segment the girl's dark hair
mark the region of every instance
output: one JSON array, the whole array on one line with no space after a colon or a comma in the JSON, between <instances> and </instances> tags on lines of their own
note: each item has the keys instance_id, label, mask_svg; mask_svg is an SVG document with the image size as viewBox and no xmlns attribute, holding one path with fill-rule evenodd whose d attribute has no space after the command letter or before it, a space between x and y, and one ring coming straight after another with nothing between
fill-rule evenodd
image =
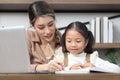
<instances>
[{"instance_id":1,"label":"girl's dark hair","mask_svg":"<svg viewBox=\"0 0 120 80\"><path fill-rule=\"evenodd\" d=\"M62 50L64 53L69 52L66 48L66 43L65 42L66 40L65 39L67 31L71 29L75 29L77 31L81 34L83 34L81 35L85 38L86 42L88 39L88 43L85 49L84 50L85 52L89 54L93 53L93 46L95 42L95 40L93 36L92 32L87 29L86 25L81 22L80 22L76 21L78 22L73 22L68 25L65 30L65 31L62 36L61 41Z\"/></svg>"},{"instance_id":2,"label":"girl's dark hair","mask_svg":"<svg viewBox=\"0 0 120 80\"><path fill-rule=\"evenodd\" d=\"M40 16L48 15L54 18L55 20L55 14L53 9L47 2L43 1L37 1L29 5L28 13L30 22L31 22L32 26L34 26L34 23L37 17L38 18Z\"/></svg>"}]
</instances>

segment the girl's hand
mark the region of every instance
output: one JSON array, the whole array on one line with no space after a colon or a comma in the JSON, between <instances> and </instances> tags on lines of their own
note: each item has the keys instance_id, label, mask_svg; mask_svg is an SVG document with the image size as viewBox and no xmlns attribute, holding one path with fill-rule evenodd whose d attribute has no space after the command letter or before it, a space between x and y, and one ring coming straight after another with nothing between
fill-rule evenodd
<instances>
[{"instance_id":1,"label":"girl's hand","mask_svg":"<svg viewBox=\"0 0 120 80\"><path fill-rule=\"evenodd\" d=\"M84 63L86 64L81 64L80 67L82 68L84 68L91 67L89 68L94 67L96 66L90 63Z\"/></svg>"},{"instance_id":2,"label":"girl's hand","mask_svg":"<svg viewBox=\"0 0 120 80\"><path fill-rule=\"evenodd\" d=\"M72 70L76 70L81 69L81 68L80 64L76 64L72 65L73 66L69 69Z\"/></svg>"},{"instance_id":3,"label":"girl's hand","mask_svg":"<svg viewBox=\"0 0 120 80\"><path fill-rule=\"evenodd\" d=\"M57 71L65 70L64 69L64 65L61 61L55 60L53 60L49 62L48 65L48 71L52 72Z\"/></svg>"}]
</instances>

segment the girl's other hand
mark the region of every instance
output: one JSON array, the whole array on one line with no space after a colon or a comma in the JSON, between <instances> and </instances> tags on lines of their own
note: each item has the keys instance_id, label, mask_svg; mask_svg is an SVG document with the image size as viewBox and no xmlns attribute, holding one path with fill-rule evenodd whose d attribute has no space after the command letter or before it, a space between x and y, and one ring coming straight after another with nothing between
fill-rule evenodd
<instances>
[{"instance_id":1,"label":"girl's other hand","mask_svg":"<svg viewBox=\"0 0 120 80\"><path fill-rule=\"evenodd\" d=\"M86 64L81 64L80 67L83 68L94 67L96 66L90 63L84 63Z\"/></svg>"},{"instance_id":2,"label":"girl's other hand","mask_svg":"<svg viewBox=\"0 0 120 80\"><path fill-rule=\"evenodd\" d=\"M81 69L81 68L80 64L76 64L72 65L73 66L69 69L72 70L76 70Z\"/></svg>"}]
</instances>

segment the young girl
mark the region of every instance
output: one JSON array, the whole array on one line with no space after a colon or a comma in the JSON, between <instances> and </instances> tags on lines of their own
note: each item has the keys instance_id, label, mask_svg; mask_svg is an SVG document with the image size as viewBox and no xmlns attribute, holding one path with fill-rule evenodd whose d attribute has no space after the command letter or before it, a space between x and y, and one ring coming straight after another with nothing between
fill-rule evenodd
<instances>
[{"instance_id":1,"label":"young girl","mask_svg":"<svg viewBox=\"0 0 120 80\"><path fill-rule=\"evenodd\" d=\"M61 42L62 48L60 47L56 52L55 57L60 60L64 60L64 65L67 67L64 69L69 70L74 70L86 68L98 67L111 72L120 72L120 70L119 66L116 65L107 61L105 61L100 58L99 59L98 52L96 51L93 52L93 46L95 41L93 36L92 32L87 29L87 28L83 23L79 22L72 22L72 23L68 25L62 37Z\"/></svg>"}]
</instances>

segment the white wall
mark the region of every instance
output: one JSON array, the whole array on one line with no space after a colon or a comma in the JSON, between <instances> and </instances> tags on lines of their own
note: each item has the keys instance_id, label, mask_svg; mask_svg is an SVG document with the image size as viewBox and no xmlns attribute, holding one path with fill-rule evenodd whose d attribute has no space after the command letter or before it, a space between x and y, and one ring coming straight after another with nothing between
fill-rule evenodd
<instances>
[{"instance_id":1,"label":"white wall","mask_svg":"<svg viewBox=\"0 0 120 80\"><path fill-rule=\"evenodd\" d=\"M97 16L101 17L104 16L108 16L108 17L120 14L120 13L56 13L56 23L58 24L56 24L58 28L61 27L67 26L70 22L77 21L85 22L89 21L93 18L97 17ZM1 13L0 14L0 27L5 26L3 27L16 26L24 26L28 27L29 25L29 21L27 12L23 12L19 13L21 12L17 13L19 12L15 13L16 12L12 13L13 12L7 13L8 12L4 13L3 12ZM114 26L114 31L113 36L114 34L113 39L114 37L114 42L120 42L120 35L119 37L120 33L120 17L118 18L110 20L113 22ZM65 32L63 31L65 30L61 31L61 32ZM88 27L90 26L88 25L87 25Z\"/></svg>"},{"instance_id":2,"label":"white wall","mask_svg":"<svg viewBox=\"0 0 120 80\"><path fill-rule=\"evenodd\" d=\"M56 14L57 18L57 27L61 27L66 26L71 22L74 21L78 21L85 22L89 21L94 18L97 17L107 16L108 17L118 15L120 15L120 13L58 13ZM113 27L114 25L113 30L114 30L113 33L113 42L116 43L120 43L120 35L119 37L120 33L120 16L119 18L111 19L110 21L114 22L113 23ZM64 31L63 29L62 34ZM89 27L89 25L86 26Z\"/></svg>"},{"instance_id":3,"label":"white wall","mask_svg":"<svg viewBox=\"0 0 120 80\"><path fill-rule=\"evenodd\" d=\"M6 27L13 26L19 26L17 25L22 26L29 26L29 22L28 15L27 13L13 13L9 12L11 13L0 13L0 27L4 27L2 26Z\"/></svg>"}]
</instances>

